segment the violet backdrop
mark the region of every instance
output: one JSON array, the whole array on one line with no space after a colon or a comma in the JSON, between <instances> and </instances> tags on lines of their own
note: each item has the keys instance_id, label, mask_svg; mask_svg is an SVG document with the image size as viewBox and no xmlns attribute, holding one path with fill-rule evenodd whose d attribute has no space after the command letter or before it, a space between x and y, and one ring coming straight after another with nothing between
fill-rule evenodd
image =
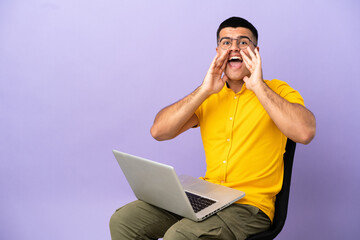
<instances>
[{"instance_id":1,"label":"violet backdrop","mask_svg":"<svg viewBox=\"0 0 360 240\"><path fill-rule=\"evenodd\" d=\"M184 173L201 177L205 171L204 156L199 130L190 130L172 141L158 142L151 138L149 130L155 115L162 107L178 100L200 85L215 54L216 40L214 35L220 22L231 16L242 16L252 22L259 30L259 43L265 79L277 78L287 82L301 93L307 106L317 117L317 135L311 144L306 146L298 144L295 158L288 218L284 228L278 239L352 239L360 234L359 222L360 214L360 156L357 146L359 142L359 78L360 2L353 0L255 1L195 1L45 0L0 0L0 240L54 239L110 239L108 221L115 209L135 199L110 150L116 149L173 165L179 174Z\"/></svg>"}]
</instances>

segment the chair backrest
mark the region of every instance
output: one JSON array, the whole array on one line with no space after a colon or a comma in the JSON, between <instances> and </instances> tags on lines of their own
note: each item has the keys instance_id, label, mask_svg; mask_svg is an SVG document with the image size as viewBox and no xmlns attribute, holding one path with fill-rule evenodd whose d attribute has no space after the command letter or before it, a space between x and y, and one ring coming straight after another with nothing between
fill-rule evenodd
<instances>
[{"instance_id":1,"label":"chair backrest","mask_svg":"<svg viewBox=\"0 0 360 240\"><path fill-rule=\"evenodd\" d=\"M266 231L253 235L247 238L247 240L267 240L274 239L281 231L285 223L287 215L288 204L290 189L292 171L294 156L296 145L297 144L288 138L286 146L286 151L283 158L284 160L284 172L283 183L281 191L276 195L275 209L275 213L273 223L270 228Z\"/></svg>"}]
</instances>

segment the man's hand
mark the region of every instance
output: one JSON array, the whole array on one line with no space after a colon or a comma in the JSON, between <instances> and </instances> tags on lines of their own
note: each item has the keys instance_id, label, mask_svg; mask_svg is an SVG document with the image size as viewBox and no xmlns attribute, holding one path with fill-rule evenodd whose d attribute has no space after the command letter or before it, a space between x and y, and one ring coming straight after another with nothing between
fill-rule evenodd
<instances>
[{"instance_id":1,"label":"man's hand","mask_svg":"<svg viewBox=\"0 0 360 240\"><path fill-rule=\"evenodd\" d=\"M223 87L228 78L224 73L225 68L228 61L229 51L225 51L221 53L218 52L213 60L201 86L179 101L161 110L156 116L151 131L152 136L159 141L171 139L183 132L196 125L200 122L195 114L196 109L212 94L219 92Z\"/></svg>"},{"instance_id":2,"label":"man's hand","mask_svg":"<svg viewBox=\"0 0 360 240\"><path fill-rule=\"evenodd\" d=\"M248 46L247 50L249 54L249 57L242 49L240 53L246 66L250 72L251 73L250 77L245 76L243 79L246 84L246 87L250 90L254 91L262 84L264 84L262 73L261 58L259 52L257 48L255 48L255 52L253 52Z\"/></svg>"},{"instance_id":3,"label":"man's hand","mask_svg":"<svg viewBox=\"0 0 360 240\"><path fill-rule=\"evenodd\" d=\"M307 144L314 138L316 129L316 121L314 115L307 109L299 104L291 103L280 96L268 87L263 80L260 54L256 47L254 53L249 47L247 48L248 56L245 52L241 51L241 54L246 65L251 74L250 77L244 77L244 82L246 83L246 87L254 92L262 105L276 125L284 135L296 142Z\"/></svg>"},{"instance_id":4,"label":"man's hand","mask_svg":"<svg viewBox=\"0 0 360 240\"><path fill-rule=\"evenodd\" d=\"M210 95L218 92L222 89L228 78L224 73L228 59L229 54L230 50L220 53L218 52L216 56L215 56L205 77L203 81L202 86Z\"/></svg>"},{"instance_id":5,"label":"man's hand","mask_svg":"<svg viewBox=\"0 0 360 240\"><path fill-rule=\"evenodd\" d=\"M163 109L156 115L153 126L150 131L152 136L159 141L171 139L183 132L196 125L200 122L195 114L196 109L212 94L219 92L223 87L228 78L224 73L225 68L228 61L229 51L225 51L221 53L217 52L217 54L214 58L206 75L201 86L179 101Z\"/></svg>"}]
</instances>

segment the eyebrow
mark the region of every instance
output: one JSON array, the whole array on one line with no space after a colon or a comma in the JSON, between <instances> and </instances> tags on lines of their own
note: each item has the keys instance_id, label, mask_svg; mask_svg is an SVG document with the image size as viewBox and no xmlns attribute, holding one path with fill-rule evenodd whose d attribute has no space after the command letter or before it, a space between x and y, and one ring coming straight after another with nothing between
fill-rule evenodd
<instances>
[{"instance_id":1,"label":"eyebrow","mask_svg":"<svg viewBox=\"0 0 360 240\"><path fill-rule=\"evenodd\" d=\"M251 39L247 36L239 35L241 36L239 36L233 39L238 39L246 38L250 40L251 42ZM233 38L227 37L223 37L218 41L220 42L224 39L231 39Z\"/></svg>"}]
</instances>

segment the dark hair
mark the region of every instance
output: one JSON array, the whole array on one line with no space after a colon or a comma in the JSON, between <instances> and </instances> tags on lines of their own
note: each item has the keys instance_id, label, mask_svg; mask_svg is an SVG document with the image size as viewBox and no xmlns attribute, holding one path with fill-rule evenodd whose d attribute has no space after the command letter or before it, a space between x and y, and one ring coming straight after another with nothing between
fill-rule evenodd
<instances>
[{"instance_id":1,"label":"dark hair","mask_svg":"<svg viewBox=\"0 0 360 240\"><path fill-rule=\"evenodd\" d=\"M219 39L219 35L220 31L224 28L229 27L235 28L240 27L246 28L250 30L255 38L257 44L258 38L258 34L257 30L250 22L243 18L239 17L230 17L221 23L217 31L217 42Z\"/></svg>"}]
</instances>

